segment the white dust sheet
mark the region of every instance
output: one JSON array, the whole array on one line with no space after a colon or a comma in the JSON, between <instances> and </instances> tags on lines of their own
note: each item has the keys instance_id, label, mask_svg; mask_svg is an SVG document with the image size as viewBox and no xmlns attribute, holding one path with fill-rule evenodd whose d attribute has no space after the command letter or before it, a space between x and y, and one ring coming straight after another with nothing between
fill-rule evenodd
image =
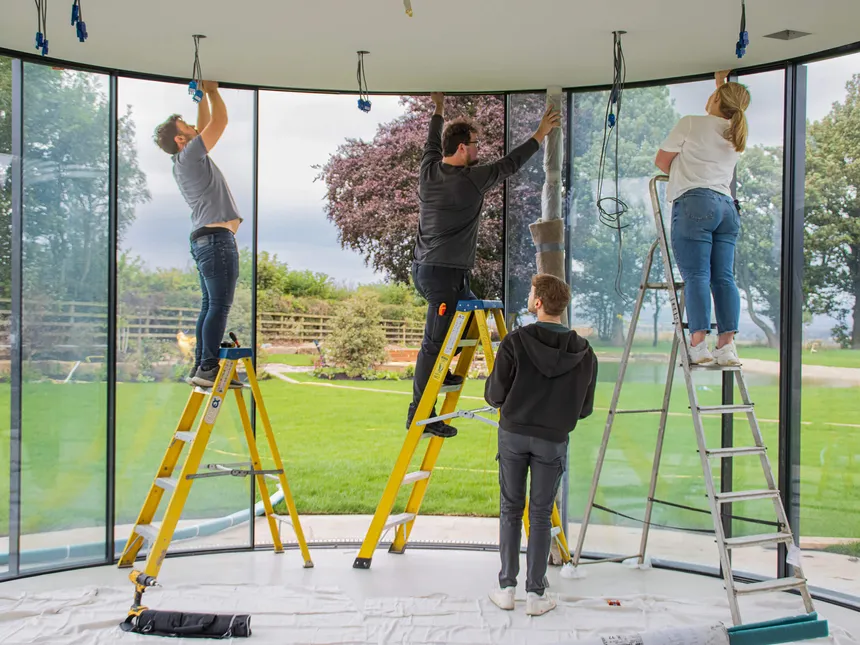
<instances>
[{"instance_id":1,"label":"white dust sheet","mask_svg":"<svg viewBox=\"0 0 860 645\"><path fill-rule=\"evenodd\" d=\"M360 606L338 588L209 584L150 589L144 599L152 608L179 611L251 614L252 637L228 641L239 644L404 644L501 645L506 644L655 645L726 645L723 630L713 628L728 614L725 597L685 600L649 595L618 596L622 606L610 606L604 598L558 594L558 609L540 617L527 617L522 599L512 613L499 610L485 597L470 598L439 594L426 597L372 597ZM129 585L115 587L105 586L46 592L6 592L0 585L0 643L104 644L154 642L200 644L200 639L165 639L122 632L118 625L126 615L130 599ZM750 621L797 613L797 600L790 597L761 600L746 606L745 618ZM806 643L844 645L858 643L857 639L831 622L831 637ZM629 637L644 631L644 638Z\"/></svg>"}]
</instances>

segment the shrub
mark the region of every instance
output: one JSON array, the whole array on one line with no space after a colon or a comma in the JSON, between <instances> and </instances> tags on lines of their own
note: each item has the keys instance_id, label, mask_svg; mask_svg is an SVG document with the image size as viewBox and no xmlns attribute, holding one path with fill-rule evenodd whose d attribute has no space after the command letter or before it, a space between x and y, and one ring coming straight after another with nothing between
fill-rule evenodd
<instances>
[{"instance_id":1,"label":"shrub","mask_svg":"<svg viewBox=\"0 0 860 645\"><path fill-rule=\"evenodd\" d=\"M378 297L374 294L365 292L353 296L338 308L338 312L332 321L332 332L326 340L326 354L333 362L342 367L349 377L361 376L375 365L385 361L386 336L381 324L381 312Z\"/></svg>"}]
</instances>

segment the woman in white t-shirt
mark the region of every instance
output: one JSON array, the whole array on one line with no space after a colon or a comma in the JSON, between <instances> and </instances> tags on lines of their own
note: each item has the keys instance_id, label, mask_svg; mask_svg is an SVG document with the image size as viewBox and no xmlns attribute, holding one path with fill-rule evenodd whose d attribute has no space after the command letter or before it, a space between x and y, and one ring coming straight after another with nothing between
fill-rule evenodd
<instances>
[{"instance_id":1,"label":"woman in white t-shirt","mask_svg":"<svg viewBox=\"0 0 860 645\"><path fill-rule=\"evenodd\" d=\"M728 72L718 72L715 76L718 88L708 99L705 116L686 116L681 119L660 147L655 164L668 175L667 198L672 204L671 238L675 259L685 283L685 296L688 327L691 335L689 353L692 362L698 364L738 365L739 361L734 342L739 323L740 298L733 274L735 248L740 226L739 208L732 196L730 187L738 157L746 147L747 127L745 112L751 101L746 86L726 81ZM710 333L712 291L719 338L713 355L708 348L705 337Z\"/></svg>"}]
</instances>

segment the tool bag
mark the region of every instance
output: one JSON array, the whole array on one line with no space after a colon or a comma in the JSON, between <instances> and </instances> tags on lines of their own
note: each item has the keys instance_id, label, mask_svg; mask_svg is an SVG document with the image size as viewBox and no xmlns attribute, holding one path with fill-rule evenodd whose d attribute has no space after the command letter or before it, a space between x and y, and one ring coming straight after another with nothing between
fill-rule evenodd
<instances>
[{"instance_id":1,"label":"tool bag","mask_svg":"<svg viewBox=\"0 0 860 645\"><path fill-rule=\"evenodd\" d=\"M145 610L137 616L131 615L119 626L126 632L169 637L222 639L251 636L250 615L223 615L151 610Z\"/></svg>"}]
</instances>

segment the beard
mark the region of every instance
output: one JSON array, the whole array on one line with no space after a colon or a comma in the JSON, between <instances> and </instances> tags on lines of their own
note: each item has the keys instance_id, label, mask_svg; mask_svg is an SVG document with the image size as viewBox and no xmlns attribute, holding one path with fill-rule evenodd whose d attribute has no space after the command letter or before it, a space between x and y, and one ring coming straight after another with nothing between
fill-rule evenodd
<instances>
[{"instance_id":1,"label":"beard","mask_svg":"<svg viewBox=\"0 0 860 645\"><path fill-rule=\"evenodd\" d=\"M479 161L477 157L476 158L468 160L467 163L467 167L470 167L478 165Z\"/></svg>"}]
</instances>

